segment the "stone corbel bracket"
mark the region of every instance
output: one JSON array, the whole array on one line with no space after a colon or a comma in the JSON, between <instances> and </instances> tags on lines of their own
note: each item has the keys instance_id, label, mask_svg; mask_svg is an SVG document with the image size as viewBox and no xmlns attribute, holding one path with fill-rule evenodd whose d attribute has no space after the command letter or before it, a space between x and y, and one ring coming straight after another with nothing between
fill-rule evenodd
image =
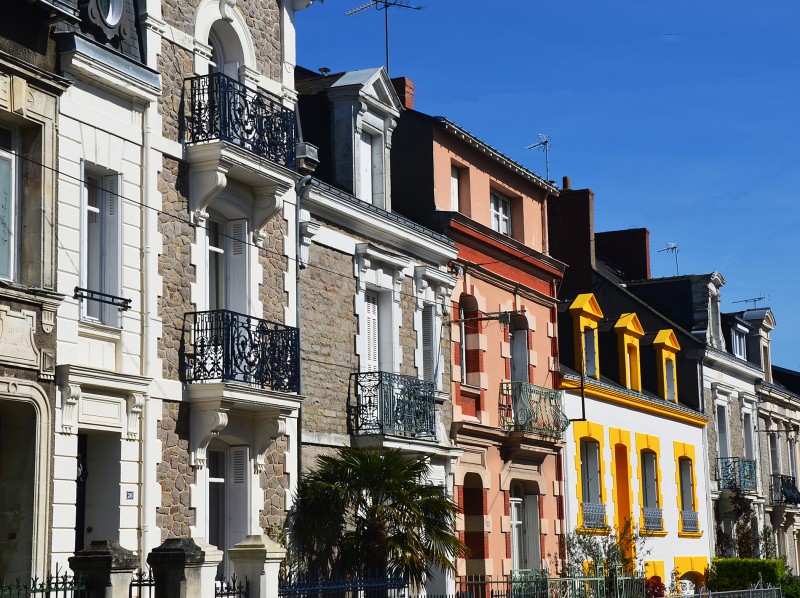
<instances>
[{"instance_id":1,"label":"stone corbel bracket","mask_svg":"<svg viewBox=\"0 0 800 598\"><path fill-rule=\"evenodd\" d=\"M448 272L429 266L416 266L414 269L414 276L416 293L417 305L420 310L423 307L428 289L433 290L433 297L428 297L428 302L432 298L434 303L441 307L441 313L448 314L450 309L450 301L456 282L456 277Z\"/></svg>"},{"instance_id":2,"label":"stone corbel bracket","mask_svg":"<svg viewBox=\"0 0 800 598\"><path fill-rule=\"evenodd\" d=\"M77 431L77 406L81 396L81 387L77 384L65 384L60 386L62 415L61 432L65 434L71 434Z\"/></svg>"},{"instance_id":3,"label":"stone corbel bracket","mask_svg":"<svg viewBox=\"0 0 800 598\"><path fill-rule=\"evenodd\" d=\"M130 440L138 440L140 435L140 428L139 421L145 399L145 394L134 392L128 394L126 401L127 407L127 438Z\"/></svg>"},{"instance_id":4,"label":"stone corbel bracket","mask_svg":"<svg viewBox=\"0 0 800 598\"><path fill-rule=\"evenodd\" d=\"M359 288L362 292L366 287L367 271L381 268L385 271L391 272L393 285L393 298L395 302L400 302L402 281L406 274L405 270L409 268L411 264L410 258L394 254L368 243L358 243L355 250L355 274L358 280Z\"/></svg>"},{"instance_id":5,"label":"stone corbel bracket","mask_svg":"<svg viewBox=\"0 0 800 598\"><path fill-rule=\"evenodd\" d=\"M255 445L254 473L258 474L266 472L266 458L269 448L276 439L286 434L286 423L284 418L266 417L256 424Z\"/></svg>"},{"instance_id":6,"label":"stone corbel bracket","mask_svg":"<svg viewBox=\"0 0 800 598\"><path fill-rule=\"evenodd\" d=\"M217 165L208 169L193 165L191 178L192 202L192 212L194 224L201 225L207 220L208 216L207 208L213 200L227 186L227 169L223 166Z\"/></svg>"},{"instance_id":7,"label":"stone corbel bracket","mask_svg":"<svg viewBox=\"0 0 800 598\"><path fill-rule=\"evenodd\" d=\"M214 405L192 407L191 446L191 465L198 469L205 469L207 462L207 450L209 443L223 431L228 424L228 413L230 409L230 404L224 400Z\"/></svg>"},{"instance_id":8,"label":"stone corbel bracket","mask_svg":"<svg viewBox=\"0 0 800 598\"><path fill-rule=\"evenodd\" d=\"M283 212L283 195L293 187L288 184L281 184L277 183L259 187L254 189L255 200L254 211L254 220L253 241L256 246L264 248L267 234L266 228L272 218Z\"/></svg>"},{"instance_id":9,"label":"stone corbel bracket","mask_svg":"<svg viewBox=\"0 0 800 598\"><path fill-rule=\"evenodd\" d=\"M310 221L304 221L300 223L300 260L299 264L302 269L308 264L310 246L314 238L321 228L320 224Z\"/></svg>"}]
</instances>

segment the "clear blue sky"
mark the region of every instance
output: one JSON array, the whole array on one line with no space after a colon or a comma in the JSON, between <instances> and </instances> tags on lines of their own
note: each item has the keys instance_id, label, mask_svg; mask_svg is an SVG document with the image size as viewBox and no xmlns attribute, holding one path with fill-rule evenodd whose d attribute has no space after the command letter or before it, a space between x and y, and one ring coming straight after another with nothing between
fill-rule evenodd
<instances>
[{"instance_id":1,"label":"clear blue sky","mask_svg":"<svg viewBox=\"0 0 800 598\"><path fill-rule=\"evenodd\" d=\"M390 75L411 77L416 87L416 109L431 115L443 115L537 173L545 175L544 154L524 148L544 132L552 139L550 179L570 175L573 187L594 189L597 231L642 227L650 229L653 276L675 275L674 255L655 251L670 242L678 243L680 274L720 271L728 282L722 290L724 311L737 311L748 305L732 302L765 294L778 322L773 335L773 364L800 370L800 314L794 300L800 292L796 259L800 224L800 3L771 0L759 2L729 1L573 0L419 0L422 11L390 9ZM384 64L384 12L370 9L348 18L344 13L367 0L327 0L297 14L298 64L311 69L352 70Z\"/></svg>"}]
</instances>

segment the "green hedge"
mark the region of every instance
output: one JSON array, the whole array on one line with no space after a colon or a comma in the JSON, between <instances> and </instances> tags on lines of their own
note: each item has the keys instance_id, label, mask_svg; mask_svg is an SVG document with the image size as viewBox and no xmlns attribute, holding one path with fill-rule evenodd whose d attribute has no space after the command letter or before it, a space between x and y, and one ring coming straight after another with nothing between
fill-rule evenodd
<instances>
[{"instance_id":1,"label":"green hedge","mask_svg":"<svg viewBox=\"0 0 800 598\"><path fill-rule=\"evenodd\" d=\"M722 591L748 589L752 584L759 582L759 573L761 573L764 584L780 585L783 581L785 576L784 560L778 559L722 558L713 558L708 582L709 588L715 591Z\"/></svg>"}]
</instances>

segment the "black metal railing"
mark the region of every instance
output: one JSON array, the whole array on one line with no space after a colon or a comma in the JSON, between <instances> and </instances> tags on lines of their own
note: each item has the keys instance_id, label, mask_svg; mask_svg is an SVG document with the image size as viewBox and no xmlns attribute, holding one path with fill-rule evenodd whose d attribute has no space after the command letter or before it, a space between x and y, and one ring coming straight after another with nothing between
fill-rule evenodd
<instances>
[{"instance_id":1,"label":"black metal railing","mask_svg":"<svg viewBox=\"0 0 800 598\"><path fill-rule=\"evenodd\" d=\"M435 392L433 382L424 381L414 377L385 372L376 371L355 373L351 375L350 386L350 399L355 398L355 404L351 406L351 418L353 434L384 434L411 437L435 438Z\"/></svg>"},{"instance_id":2,"label":"black metal railing","mask_svg":"<svg viewBox=\"0 0 800 598\"><path fill-rule=\"evenodd\" d=\"M540 435L555 441L561 440L564 431L568 425L568 419L562 411L560 393L556 390L539 386L526 382L502 382L500 386L499 409L500 423L502 428L508 431L520 431L529 432Z\"/></svg>"},{"instance_id":3,"label":"black metal railing","mask_svg":"<svg viewBox=\"0 0 800 598\"><path fill-rule=\"evenodd\" d=\"M153 598L155 595L155 579L151 570L148 567L147 571L138 570L134 572L129 587L129 598Z\"/></svg>"},{"instance_id":4,"label":"black metal railing","mask_svg":"<svg viewBox=\"0 0 800 598\"><path fill-rule=\"evenodd\" d=\"M686 511L682 510L681 512L682 532L699 532L699 525L698 512L694 511Z\"/></svg>"},{"instance_id":5,"label":"black metal railing","mask_svg":"<svg viewBox=\"0 0 800 598\"><path fill-rule=\"evenodd\" d=\"M643 507L644 529L648 531L659 531L663 530L663 522L662 509L657 507Z\"/></svg>"},{"instance_id":6,"label":"black metal railing","mask_svg":"<svg viewBox=\"0 0 800 598\"><path fill-rule=\"evenodd\" d=\"M85 598L88 594L85 582L81 579L65 574L57 573L42 579L34 578L27 581L19 579L7 583L4 579L0 579L0 598L25 598L41 596L51 598Z\"/></svg>"},{"instance_id":7,"label":"black metal railing","mask_svg":"<svg viewBox=\"0 0 800 598\"><path fill-rule=\"evenodd\" d=\"M756 461L738 457L726 457L724 458L717 458L717 478L720 490L730 488L737 486L746 491L755 491L757 486L756 477Z\"/></svg>"},{"instance_id":8,"label":"black metal railing","mask_svg":"<svg viewBox=\"0 0 800 598\"><path fill-rule=\"evenodd\" d=\"M279 579L278 586L278 598L403 598L407 597L408 580L403 577L390 577L386 576L370 577L360 577L356 576L338 579L321 579L317 576L309 576L289 580Z\"/></svg>"},{"instance_id":9,"label":"black metal railing","mask_svg":"<svg viewBox=\"0 0 800 598\"><path fill-rule=\"evenodd\" d=\"M215 598L249 598L249 580L245 578L244 582L234 575L230 578L217 578L215 581Z\"/></svg>"},{"instance_id":10,"label":"black metal railing","mask_svg":"<svg viewBox=\"0 0 800 598\"><path fill-rule=\"evenodd\" d=\"M221 140L247 150L260 157L289 168L295 168L295 137L296 121L294 111L263 94L248 88L236 80L220 73L188 78L191 114L187 120L187 142L194 143Z\"/></svg>"},{"instance_id":11,"label":"black metal railing","mask_svg":"<svg viewBox=\"0 0 800 598\"><path fill-rule=\"evenodd\" d=\"M191 328L189 342L192 348L186 352L186 381L192 383L219 381L226 382L239 382L256 387L285 392L299 392L299 329L226 310L187 313Z\"/></svg>"},{"instance_id":12,"label":"black metal railing","mask_svg":"<svg viewBox=\"0 0 800 598\"><path fill-rule=\"evenodd\" d=\"M800 503L800 492L797 487L795 477L793 476L778 474L773 474L771 477L771 484L770 493L772 504L777 505L796 505Z\"/></svg>"},{"instance_id":13,"label":"black metal railing","mask_svg":"<svg viewBox=\"0 0 800 598\"><path fill-rule=\"evenodd\" d=\"M589 529L597 529L606 527L606 509L604 504L600 503L581 502L583 518L583 527Z\"/></svg>"}]
</instances>

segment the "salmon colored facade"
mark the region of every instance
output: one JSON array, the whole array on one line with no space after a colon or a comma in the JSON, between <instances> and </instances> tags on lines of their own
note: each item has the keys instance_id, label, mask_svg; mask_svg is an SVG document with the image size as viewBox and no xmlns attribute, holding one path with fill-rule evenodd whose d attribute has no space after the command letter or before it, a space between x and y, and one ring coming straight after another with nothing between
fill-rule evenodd
<instances>
[{"instance_id":1,"label":"salmon colored facade","mask_svg":"<svg viewBox=\"0 0 800 598\"><path fill-rule=\"evenodd\" d=\"M501 579L514 571L545 568L559 551L559 538L564 532L561 470L562 432L566 425L555 386L558 368L556 293L565 265L547 255L546 201L558 193L555 187L505 157L450 122L408 110L402 114L394 139L392 164L394 179L402 179L400 195L394 186L395 207L448 235L456 244L459 256L450 269L458 276L451 307L453 425L450 434L461 451L453 480L460 513L458 528L472 555L457 562L458 575Z\"/></svg>"}]
</instances>

